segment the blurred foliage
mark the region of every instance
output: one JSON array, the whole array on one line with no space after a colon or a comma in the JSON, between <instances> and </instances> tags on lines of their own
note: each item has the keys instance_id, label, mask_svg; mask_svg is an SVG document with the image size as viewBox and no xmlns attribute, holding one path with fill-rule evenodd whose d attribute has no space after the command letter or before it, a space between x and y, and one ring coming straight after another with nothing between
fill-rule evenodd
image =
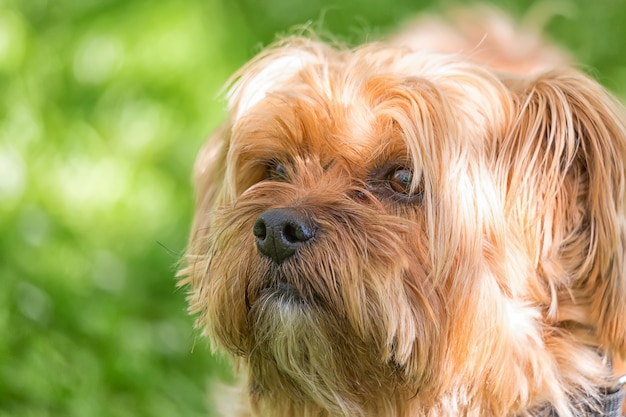
<instances>
[{"instance_id":1,"label":"blurred foliage","mask_svg":"<svg viewBox=\"0 0 626 417\"><path fill-rule=\"evenodd\" d=\"M206 342L192 328L193 319L185 313L185 292L175 287L175 264L185 247L192 209L190 172L197 149L223 116L223 105L215 96L231 72L271 40L294 25L313 21L313 26L353 42L372 38L389 30L419 10L436 10L450 6L450 2L407 0L299 0L159 0L0 0L0 416L211 416L208 399L212 379L229 379L228 371L211 354ZM580 58L598 79L622 97L626 96L626 56L623 45L626 34L626 4L620 0L557 0L540 2L547 17L546 32ZM506 2L505 8L518 17L528 13L531 0Z\"/></svg>"}]
</instances>

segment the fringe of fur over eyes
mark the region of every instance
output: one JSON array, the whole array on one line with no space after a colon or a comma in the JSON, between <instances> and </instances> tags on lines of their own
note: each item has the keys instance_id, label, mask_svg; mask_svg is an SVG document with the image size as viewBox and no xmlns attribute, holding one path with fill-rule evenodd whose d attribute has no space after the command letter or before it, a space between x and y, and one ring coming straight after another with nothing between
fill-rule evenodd
<instances>
[{"instance_id":1,"label":"fringe of fur over eyes","mask_svg":"<svg viewBox=\"0 0 626 417\"><path fill-rule=\"evenodd\" d=\"M225 416L313 417L372 416L380 417L539 416L552 409L563 417L583 415L601 388L613 384L608 359L626 353L626 283L624 267L626 120L623 107L593 79L568 64L566 55L527 36L497 36L496 28L509 21L499 16L489 20L479 38L447 24L439 26L437 52L423 52L432 46L420 36L424 21L386 43L367 44L353 49L333 47L314 39L290 36L262 52L235 75L227 92L229 117L200 153L195 170L197 202L189 249L179 275L190 290L190 310L216 350L229 354L242 375L241 388L224 402L238 405ZM281 259L260 247L270 215L288 215L293 254ZM466 39L468 49L453 42Z\"/></svg>"}]
</instances>

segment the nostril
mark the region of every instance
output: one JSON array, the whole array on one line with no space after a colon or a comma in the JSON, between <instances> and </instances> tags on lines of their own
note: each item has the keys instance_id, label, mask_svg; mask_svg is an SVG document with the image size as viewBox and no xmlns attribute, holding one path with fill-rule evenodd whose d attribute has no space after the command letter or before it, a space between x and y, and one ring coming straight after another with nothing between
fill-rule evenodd
<instances>
[{"instance_id":1,"label":"nostril","mask_svg":"<svg viewBox=\"0 0 626 417\"><path fill-rule=\"evenodd\" d=\"M289 224L286 224L283 229L282 233L284 240L285 238L287 242L293 243L298 241L300 240L296 237L297 232L293 225Z\"/></svg>"},{"instance_id":2,"label":"nostril","mask_svg":"<svg viewBox=\"0 0 626 417\"><path fill-rule=\"evenodd\" d=\"M259 239L263 240L266 238L267 234L267 227L265 222L262 218L258 218L253 227L253 232L255 237Z\"/></svg>"},{"instance_id":3,"label":"nostril","mask_svg":"<svg viewBox=\"0 0 626 417\"><path fill-rule=\"evenodd\" d=\"M283 237L289 242L293 243L304 242L309 240L313 237L313 233L312 229L303 224L292 223L288 223L284 226L283 233Z\"/></svg>"}]
</instances>

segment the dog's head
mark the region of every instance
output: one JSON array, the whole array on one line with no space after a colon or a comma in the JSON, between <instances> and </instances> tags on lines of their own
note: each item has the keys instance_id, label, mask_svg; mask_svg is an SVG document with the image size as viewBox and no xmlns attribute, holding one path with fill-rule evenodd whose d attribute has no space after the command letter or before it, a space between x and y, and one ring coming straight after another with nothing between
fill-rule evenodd
<instances>
[{"instance_id":1,"label":"dog's head","mask_svg":"<svg viewBox=\"0 0 626 417\"><path fill-rule=\"evenodd\" d=\"M623 352L626 345L624 259L624 165L626 134L620 109L596 83L577 72L566 70L525 78L506 79L463 58L369 45L352 50L333 48L315 40L290 38L264 52L239 72L229 91L229 118L202 150L196 168L197 204L193 229L182 282L191 286L190 306L213 343L247 365L250 396L255 407L284 416L324 411L333 415L397 415L404 409L436 410L473 408L501 415L548 401L566 412L568 395L590 388L607 375L597 352Z\"/></svg>"}]
</instances>

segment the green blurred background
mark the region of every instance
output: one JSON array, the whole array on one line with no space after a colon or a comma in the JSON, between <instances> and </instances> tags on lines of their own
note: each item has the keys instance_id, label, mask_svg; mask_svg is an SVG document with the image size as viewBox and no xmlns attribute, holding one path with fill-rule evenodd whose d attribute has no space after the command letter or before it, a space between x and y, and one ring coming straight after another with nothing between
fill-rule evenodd
<instances>
[{"instance_id":1,"label":"green blurred background","mask_svg":"<svg viewBox=\"0 0 626 417\"><path fill-rule=\"evenodd\" d=\"M223 118L223 104L215 97L228 76L278 33L305 22L352 42L375 38L419 10L436 10L451 6L452 2L365 0L334 1L323 0L0 0L0 416L211 416L208 400L211 381L230 379L223 361L212 359L206 341L197 335L185 310L185 291L175 288L174 265L185 246L192 210L190 172L198 147ZM574 53L600 81L622 98L626 97L626 2L619 0L558 0L542 2L542 6L553 11L545 32ZM526 16L532 1L518 0L503 5L514 16Z\"/></svg>"}]
</instances>

